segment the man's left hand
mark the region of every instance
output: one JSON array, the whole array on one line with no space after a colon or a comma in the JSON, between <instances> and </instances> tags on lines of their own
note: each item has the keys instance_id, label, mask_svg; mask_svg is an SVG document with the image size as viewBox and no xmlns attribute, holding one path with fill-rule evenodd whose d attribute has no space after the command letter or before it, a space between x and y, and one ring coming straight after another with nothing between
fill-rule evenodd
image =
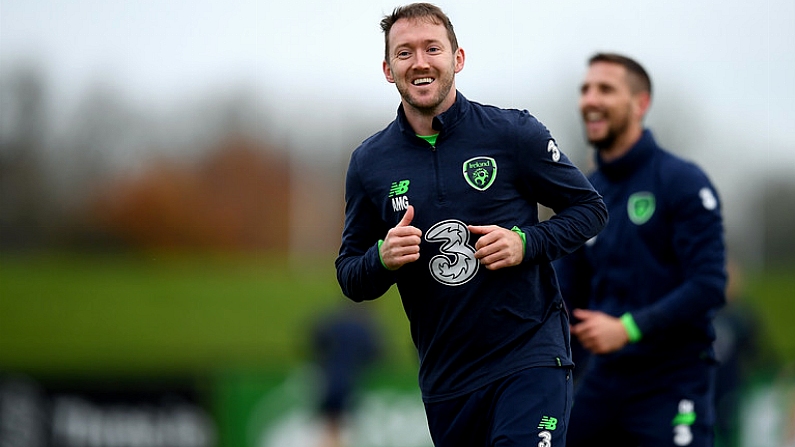
<instances>
[{"instance_id":1,"label":"man's left hand","mask_svg":"<svg viewBox=\"0 0 795 447\"><path fill-rule=\"evenodd\" d=\"M476 251L475 256L486 269L493 270L517 265L522 262L524 255L524 243L520 235L513 231L494 225L487 226L468 226L469 231L473 234L477 234L481 235L475 246Z\"/></svg>"}]
</instances>

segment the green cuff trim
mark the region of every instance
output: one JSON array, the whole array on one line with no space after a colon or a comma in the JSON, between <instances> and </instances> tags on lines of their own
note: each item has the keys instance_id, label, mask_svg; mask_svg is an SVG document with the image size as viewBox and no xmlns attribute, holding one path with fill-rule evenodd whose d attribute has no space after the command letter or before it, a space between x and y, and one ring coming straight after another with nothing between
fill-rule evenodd
<instances>
[{"instance_id":1,"label":"green cuff trim","mask_svg":"<svg viewBox=\"0 0 795 447\"><path fill-rule=\"evenodd\" d=\"M381 263L381 264L385 269L389 270L385 264L382 258L380 249L385 240L381 239L379 239L377 244L379 259L379 260Z\"/></svg>"},{"instance_id":2,"label":"green cuff trim","mask_svg":"<svg viewBox=\"0 0 795 447\"><path fill-rule=\"evenodd\" d=\"M620 318L621 323L623 324L628 334L629 340L632 344L638 341L642 338L642 334L634 319L631 314L628 312L623 314Z\"/></svg>"},{"instance_id":3,"label":"green cuff trim","mask_svg":"<svg viewBox=\"0 0 795 447\"><path fill-rule=\"evenodd\" d=\"M523 242L523 256L525 255L527 242L526 241L526 235L519 227L515 226L510 230L520 235L521 238Z\"/></svg>"}]
</instances>

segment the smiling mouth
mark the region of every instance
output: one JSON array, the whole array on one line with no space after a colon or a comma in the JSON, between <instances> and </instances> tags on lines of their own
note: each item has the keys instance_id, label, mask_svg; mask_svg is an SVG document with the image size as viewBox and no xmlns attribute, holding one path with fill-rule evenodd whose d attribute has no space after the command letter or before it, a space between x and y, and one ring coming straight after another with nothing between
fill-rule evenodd
<instances>
[{"instance_id":1,"label":"smiling mouth","mask_svg":"<svg viewBox=\"0 0 795 447\"><path fill-rule=\"evenodd\" d=\"M590 123L595 122L601 121L605 119L605 115L603 113L594 111L589 111L591 112L588 112L584 115L585 121Z\"/></svg>"},{"instance_id":2,"label":"smiling mouth","mask_svg":"<svg viewBox=\"0 0 795 447\"><path fill-rule=\"evenodd\" d=\"M431 84L434 80L435 79L428 77L424 77L426 78L422 78L416 79L412 81L412 85L418 86L427 85Z\"/></svg>"}]
</instances>

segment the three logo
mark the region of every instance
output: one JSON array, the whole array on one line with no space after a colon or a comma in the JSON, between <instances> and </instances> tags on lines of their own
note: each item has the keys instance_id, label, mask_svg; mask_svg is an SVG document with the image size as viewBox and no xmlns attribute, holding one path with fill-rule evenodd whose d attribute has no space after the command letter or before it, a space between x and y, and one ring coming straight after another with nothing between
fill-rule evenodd
<instances>
[{"instance_id":1,"label":"three logo","mask_svg":"<svg viewBox=\"0 0 795 447\"><path fill-rule=\"evenodd\" d=\"M674 444L678 446L689 446L694 439L691 427L695 422L696 418L695 405L693 401L689 399L681 399L678 405L678 412L672 422L674 434Z\"/></svg>"},{"instance_id":2,"label":"three logo","mask_svg":"<svg viewBox=\"0 0 795 447\"><path fill-rule=\"evenodd\" d=\"M440 254L431 259L429 266L431 274L436 280L445 285L454 286L464 284L474 277L478 270L479 264L474 257L474 248L469 245L469 232L465 223L455 220L447 220L438 223L429 229L425 235L426 241L440 244ZM484 191L488 189L494 184L497 177L498 167L495 159L487 156L477 156L464 161L462 168L462 174L468 185L478 191ZM410 185L410 180L406 179L392 182L389 190L388 197L391 201L393 212L404 211L409 207L408 193ZM550 140L547 149L553 160L557 162L560 158L560 153L554 141ZM542 421L545 426L545 430L553 430L557 422L553 417Z\"/></svg>"}]
</instances>

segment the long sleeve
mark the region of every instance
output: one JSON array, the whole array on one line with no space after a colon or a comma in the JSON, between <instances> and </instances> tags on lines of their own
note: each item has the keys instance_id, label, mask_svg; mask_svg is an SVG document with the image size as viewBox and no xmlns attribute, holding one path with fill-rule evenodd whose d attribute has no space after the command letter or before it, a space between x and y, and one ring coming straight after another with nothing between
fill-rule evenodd
<instances>
[{"instance_id":1,"label":"long sleeve","mask_svg":"<svg viewBox=\"0 0 795 447\"><path fill-rule=\"evenodd\" d=\"M550 219L521 229L526 235L526 247L525 260L532 262L550 262L574 251L604 228L608 220L607 208L602 198L582 172L572 164L565 154L559 150L556 143L543 126L535 126L542 134L529 135L526 143L520 139L521 144L527 144L529 150L522 152L522 159L516 161L518 165L526 167L527 173L524 177L530 191L534 191L528 201L539 203L552 209L556 214Z\"/></svg>"},{"instance_id":2,"label":"long sleeve","mask_svg":"<svg viewBox=\"0 0 795 447\"><path fill-rule=\"evenodd\" d=\"M335 263L338 281L344 295L357 302L375 299L384 294L395 282L395 274L385 268L381 263L378 252L378 240L384 237L387 229L379 217L377 209L367 197L358 175L358 165L355 154L351 158L346 177L345 205L345 220L340 251Z\"/></svg>"},{"instance_id":3,"label":"long sleeve","mask_svg":"<svg viewBox=\"0 0 795 447\"><path fill-rule=\"evenodd\" d=\"M680 269L683 279L680 285L651 305L632 312L634 320L644 335L650 335L685 322L699 323L725 302L724 290L726 278L722 220L718 198L708 179L692 164L688 169L680 171L680 175L672 178L669 187L671 194L670 209L674 211L671 221L673 227L672 236L673 249L680 264Z\"/></svg>"}]
</instances>

